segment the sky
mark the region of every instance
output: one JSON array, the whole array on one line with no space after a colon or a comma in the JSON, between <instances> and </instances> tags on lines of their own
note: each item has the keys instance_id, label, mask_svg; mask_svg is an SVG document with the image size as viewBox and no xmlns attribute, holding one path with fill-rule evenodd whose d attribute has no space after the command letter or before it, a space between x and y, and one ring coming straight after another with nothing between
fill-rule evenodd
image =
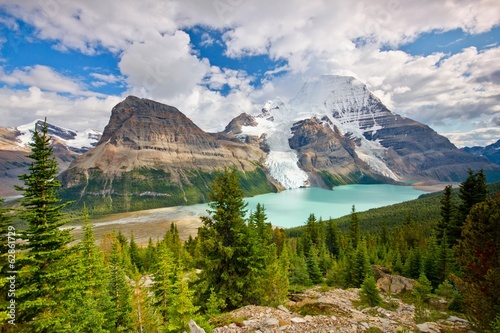
<instances>
[{"instance_id":1,"label":"sky","mask_svg":"<svg viewBox=\"0 0 500 333\"><path fill-rule=\"evenodd\" d=\"M447 137L458 147L490 144L500 138L500 1L494 0L360 0L348 1L332 0L83 0L0 0L0 126L13 127L46 117L50 123L78 130L90 128L102 131L109 120L112 107L129 95L156 100L176 107L202 128L209 131L221 130L234 117L243 112L257 114L267 100L279 97L285 101L292 99L303 84L326 74L353 76L365 84L391 111L424 123Z\"/></svg>"}]
</instances>

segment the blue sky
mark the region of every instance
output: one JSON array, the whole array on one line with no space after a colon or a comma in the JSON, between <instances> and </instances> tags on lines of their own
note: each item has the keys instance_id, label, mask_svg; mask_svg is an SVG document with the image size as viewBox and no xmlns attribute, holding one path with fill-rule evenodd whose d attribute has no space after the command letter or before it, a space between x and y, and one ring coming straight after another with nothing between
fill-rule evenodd
<instances>
[{"instance_id":1,"label":"blue sky","mask_svg":"<svg viewBox=\"0 0 500 333\"><path fill-rule=\"evenodd\" d=\"M79 1L55 0L48 2L33 0L0 0L0 99L0 126L16 126L46 116L51 122L79 130L90 127L101 131L107 123L111 108L129 94L153 99L176 106L204 129L216 130L224 127L230 119L242 112L256 113L268 99L279 97L285 100L293 98L303 83L325 74L350 75L359 79L394 112L423 122L450 138L457 146L487 144L500 139L500 13L500 4L488 0L439 2L431 1L341 1L312 0L306 3L298 0L269 2L260 0L170 1L97 0Z\"/></svg>"}]
</instances>

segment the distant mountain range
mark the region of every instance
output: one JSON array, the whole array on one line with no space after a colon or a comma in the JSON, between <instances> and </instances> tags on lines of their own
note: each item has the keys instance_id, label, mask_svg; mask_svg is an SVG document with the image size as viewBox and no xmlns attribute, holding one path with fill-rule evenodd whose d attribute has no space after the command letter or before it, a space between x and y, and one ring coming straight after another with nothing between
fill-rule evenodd
<instances>
[{"instance_id":1,"label":"distant mountain range","mask_svg":"<svg viewBox=\"0 0 500 333\"><path fill-rule=\"evenodd\" d=\"M31 152L28 144L31 140L32 136L31 131L35 130L35 126L43 124L43 120L36 120L31 123L19 126L15 128L8 128L0 127L0 196L12 196L18 194L14 189L14 185L22 185L17 176L27 172L30 161L26 156ZM47 123L49 133L52 139L52 145L58 164L60 171L65 170L76 157L95 147L101 136L100 132L89 129L83 132L79 132Z\"/></svg>"},{"instance_id":2,"label":"distant mountain range","mask_svg":"<svg viewBox=\"0 0 500 333\"><path fill-rule=\"evenodd\" d=\"M476 156L479 156L484 157L490 161L491 162L500 165L500 140L499 140L494 143L491 144L484 147L477 146L471 147L466 147L462 148L462 150Z\"/></svg>"},{"instance_id":3,"label":"distant mountain range","mask_svg":"<svg viewBox=\"0 0 500 333\"><path fill-rule=\"evenodd\" d=\"M68 130L53 130L58 142L63 141L72 163L60 176L64 186L62 194L65 198L83 202L96 212L106 213L203 202L208 200L209 185L216 172L226 167L236 168L246 194L250 195L305 186L316 186L330 188L335 185L353 183L403 183L423 181L462 181L466 176L468 168L490 170L496 170L500 168L486 159L456 148L450 141L427 126L411 119L392 113L362 83L351 77L337 76L322 76L318 80L305 84L296 97L288 103L277 99L267 102L258 115L242 114L232 120L221 133L208 133L202 130L176 108L153 101L130 96L113 108L110 120L97 143L98 133L79 134ZM88 138L95 140L85 145L77 144L79 137ZM12 131L1 137L17 138L19 148L20 136Z\"/></svg>"}]
</instances>

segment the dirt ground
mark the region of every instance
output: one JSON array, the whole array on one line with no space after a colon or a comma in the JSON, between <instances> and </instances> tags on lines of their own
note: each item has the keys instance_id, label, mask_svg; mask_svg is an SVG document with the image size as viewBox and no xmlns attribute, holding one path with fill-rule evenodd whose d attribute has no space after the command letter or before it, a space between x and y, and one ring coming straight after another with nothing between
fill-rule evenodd
<instances>
[{"instance_id":1,"label":"dirt ground","mask_svg":"<svg viewBox=\"0 0 500 333\"><path fill-rule=\"evenodd\" d=\"M99 242L103 235L108 233L121 231L125 236L129 237L133 232L136 241L138 245L143 246L147 245L149 238L153 240L162 239L172 223L176 223L181 239L186 240L190 235L196 236L198 228L203 225L199 217L207 215L202 205L185 207L172 207L133 212L125 213L113 214L100 219L90 220L94 226L95 239ZM81 239L82 235L81 223L73 223L67 226L75 229L71 232L77 239Z\"/></svg>"}]
</instances>

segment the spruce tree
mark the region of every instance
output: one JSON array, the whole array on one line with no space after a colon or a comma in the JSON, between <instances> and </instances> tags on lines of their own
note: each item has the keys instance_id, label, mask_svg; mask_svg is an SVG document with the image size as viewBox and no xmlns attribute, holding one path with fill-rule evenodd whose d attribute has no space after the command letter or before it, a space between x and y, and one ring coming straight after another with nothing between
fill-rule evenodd
<instances>
[{"instance_id":1,"label":"spruce tree","mask_svg":"<svg viewBox=\"0 0 500 333\"><path fill-rule=\"evenodd\" d=\"M354 254L351 258L350 277L349 285L356 288L359 288L368 274L370 274L371 270L366 248L366 243L364 239L359 242Z\"/></svg>"},{"instance_id":2,"label":"spruce tree","mask_svg":"<svg viewBox=\"0 0 500 333\"><path fill-rule=\"evenodd\" d=\"M136 242L135 241L134 235L132 232L131 234L129 246L130 259L132 264L134 268L141 272L143 271L143 260L142 260L139 248Z\"/></svg>"},{"instance_id":3,"label":"spruce tree","mask_svg":"<svg viewBox=\"0 0 500 333\"><path fill-rule=\"evenodd\" d=\"M378 290L374 276L371 274L367 274L361 286L360 294L360 298L363 303L368 305L371 307L378 306L382 303L382 299Z\"/></svg>"},{"instance_id":4,"label":"spruce tree","mask_svg":"<svg viewBox=\"0 0 500 333\"><path fill-rule=\"evenodd\" d=\"M326 245L328 250L333 257L336 258L340 255L340 247L339 232L337 224L334 220L330 219L327 223L326 226Z\"/></svg>"},{"instance_id":5,"label":"spruce tree","mask_svg":"<svg viewBox=\"0 0 500 333\"><path fill-rule=\"evenodd\" d=\"M152 300L152 304L156 309L160 315L162 325L166 327L168 325L169 315L169 308L172 302L172 296L174 292L174 273L175 275L174 266L174 261L172 252L164 243L160 243L157 255L157 260L152 270L153 278L153 284L151 288L153 293Z\"/></svg>"},{"instance_id":6,"label":"spruce tree","mask_svg":"<svg viewBox=\"0 0 500 333\"><path fill-rule=\"evenodd\" d=\"M187 281L184 276L182 263L178 263L175 268L174 283L170 300L170 304L168 304L168 328L169 332L178 332L180 333L185 332L189 329L188 324L198 310L200 308L193 305L193 291L189 289Z\"/></svg>"},{"instance_id":7,"label":"spruce tree","mask_svg":"<svg viewBox=\"0 0 500 333\"><path fill-rule=\"evenodd\" d=\"M72 253L59 262L66 274L57 287L57 292L53 297L56 302L56 306L46 309L39 317L37 325L49 327L51 332L97 332L101 333L110 332L114 326L111 316L112 312L112 303L106 287L109 279L102 255L96 248L92 227L88 221L88 217L84 207L84 217L85 221L83 239L79 244L74 247Z\"/></svg>"},{"instance_id":8,"label":"spruce tree","mask_svg":"<svg viewBox=\"0 0 500 333\"><path fill-rule=\"evenodd\" d=\"M123 267L123 263L120 257L120 242L116 240L113 243L109 260L109 265L110 275L108 287L108 291L112 304L112 309L110 312L110 316L111 320L114 324L114 330L119 331L124 331L132 329L134 325L132 318L133 305L132 302L132 291Z\"/></svg>"},{"instance_id":9,"label":"spruce tree","mask_svg":"<svg viewBox=\"0 0 500 333\"><path fill-rule=\"evenodd\" d=\"M58 172L57 163L53 155L53 150L50 146L50 138L45 121L43 124L37 123L35 129L32 133L32 140L29 144L32 152L28 156L32 161L28 169L29 173L18 176L24 182L24 186L17 186L16 189L22 192L21 204L23 209L19 214L19 218L25 221L28 226L20 235L25 242L19 245L19 250L24 250L25 256L18 262L19 268L19 282L17 296L19 303L18 322L36 322L38 316L44 309L56 305L51 297L64 272L59 271L62 267L57 263L68 255L68 250L66 246L73 239L69 232L69 228L61 231L60 227L67 223L61 210L68 204L61 204L56 192L61 185L56 178Z\"/></svg>"},{"instance_id":10,"label":"spruce tree","mask_svg":"<svg viewBox=\"0 0 500 333\"><path fill-rule=\"evenodd\" d=\"M456 247L457 261L464 275L459 278L455 276L459 289L463 295L466 306L466 310L472 321L481 331L487 331L492 328L492 321L500 310L500 193L494 198L490 198L472 208L463 227L462 238Z\"/></svg>"},{"instance_id":11,"label":"spruce tree","mask_svg":"<svg viewBox=\"0 0 500 333\"><path fill-rule=\"evenodd\" d=\"M452 198L452 186L448 184L445 188L443 192L443 196L440 202L440 213L441 217L436 227L437 235L439 242L444 236L449 237L449 235L453 230L453 219L455 214L455 210L454 204Z\"/></svg>"},{"instance_id":12,"label":"spruce tree","mask_svg":"<svg viewBox=\"0 0 500 333\"><path fill-rule=\"evenodd\" d=\"M360 231L359 218L357 213L356 212L355 207L353 204L350 217L349 234L352 245L353 248L356 249L358 245L358 243L360 239Z\"/></svg>"},{"instance_id":13,"label":"spruce tree","mask_svg":"<svg viewBox=\"0 0 500 333\"><path fill-rule=\"evenodd\" d=\"M460 201L456 218L450 233L448 240L451 246L455 245L461 237L462 227L470 211L475 204L485 201L488 194L486 183L486 178L482 170L475 173L469 168L467 179L459 185L459 197Z\"/></svg>"},{"instance_id":14,"label":"spruce tree","mask_svg":"<svg viewBox=\"0 0 500 333\"><path fill-rule=\"evenodd\" d=\"M253 244L249 243L253 239L250 235L245 219L246 211L246 204L243 200L243 192L240 187L236 170L227 170L223 173L218 173L211 185L210 197L211 201L208 212L210 216L202 217L203 226L198 231L201 242L201 251L203 268L200 278L205 285L201 295L205 301L209 296L209 292L212 287L218 295L227 305L230 310L246 304L251 297L254 287L252 283L254 276L252 272L260 264L255 262L256 258Z\"/></svg>"}]
</instances>

